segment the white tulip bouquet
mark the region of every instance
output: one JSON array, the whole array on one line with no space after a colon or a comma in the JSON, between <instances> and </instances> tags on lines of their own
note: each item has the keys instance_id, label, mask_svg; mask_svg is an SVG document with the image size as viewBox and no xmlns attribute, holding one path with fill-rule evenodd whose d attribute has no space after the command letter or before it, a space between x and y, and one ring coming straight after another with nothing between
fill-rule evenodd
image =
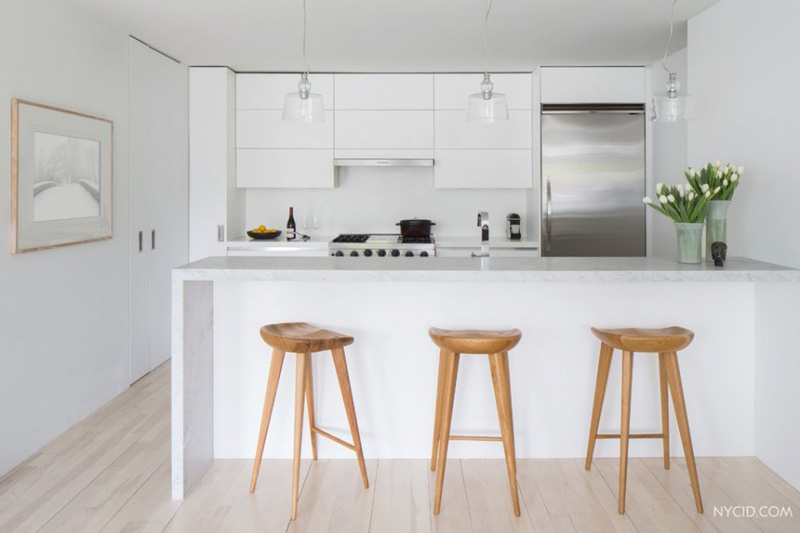
<instances>
[{"instance_id":1,"label":"white tulip bouquet","mask_svg":"<svg viewBox=\"0 0 800 533\"><path fill-rule=\"evenodd\" d=\"M668 186L658 182L656 189L658 204L649 197L643 199L644 203L677 223L702 223L705 219L707 204L719 194L721 190L720 186L712 189L710 185L704 183L699 187L699 191L695 191L691 186L684 186L680 184Z\"/></svg>"},{"instance_id":2,"label":"white tulip bouquet","mask_svg":"<svg viewBox=\"0 0 800 533\"><path fill-rule=\"evenodd\" d=\"M745 169L741 166L737 167L729 163L725 167L721 166L720 160L713 163L709 163L698 172L691 167L685 172L685 176L691 188L697 193L704 193L705 191L719 189L720 193L713 199L717 201L728 201L732 200L733 195L740 182L741 176Z\"/></svg>"}]
</instances>

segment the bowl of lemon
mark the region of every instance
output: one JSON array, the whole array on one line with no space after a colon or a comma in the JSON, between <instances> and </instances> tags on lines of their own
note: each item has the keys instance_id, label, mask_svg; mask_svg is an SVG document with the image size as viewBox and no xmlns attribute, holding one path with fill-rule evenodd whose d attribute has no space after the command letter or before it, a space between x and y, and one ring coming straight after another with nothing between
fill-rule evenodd
<instances>
[{"instance_id":1,"label":"bowl of lemon","mask_svg":"<svg viewBox=\"0 0 800 533\"><path fill-rule=\"evenodd\" d=\"M268 228L263 225L261 225L251 230L247 231L247 234L250 238L258 240L263 240L274 239L281 235L282 231L272 228Z\"/></svg>"}]
</instances>

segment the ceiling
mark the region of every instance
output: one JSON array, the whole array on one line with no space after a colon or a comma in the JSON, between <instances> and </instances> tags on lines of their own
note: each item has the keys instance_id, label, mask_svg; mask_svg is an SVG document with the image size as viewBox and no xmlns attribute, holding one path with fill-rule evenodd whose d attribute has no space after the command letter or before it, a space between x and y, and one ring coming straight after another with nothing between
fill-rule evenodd
<instances>
[{"instance_id":1,"label":"ceiling","mask_svg":"<svg viewBox=\"0 0 800 533\"><path fill-rule=\"evenodd\" d=\"M485 0L308 0L308 55L310 70L333 72L450 72L482 70L482 29ZM188 65L228 66L237 71L297 71L302 69L302 0L66 0ZM651 64L662 57L667 38L671 0L495 0L489 24L489 70L494 71L529 71L541 64L588 65ZM673 52L686 45L686 20L720 0L684 0L677 3Z\"/></svg>"}]
</instances>

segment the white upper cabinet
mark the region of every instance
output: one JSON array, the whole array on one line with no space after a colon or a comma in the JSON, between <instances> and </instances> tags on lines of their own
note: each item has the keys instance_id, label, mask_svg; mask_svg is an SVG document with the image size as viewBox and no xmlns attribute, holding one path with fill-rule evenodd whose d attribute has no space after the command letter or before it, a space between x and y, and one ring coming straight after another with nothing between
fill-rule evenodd
<instances>
[{"instance_id":1,"label":"white upper cabinet","mask_svg":"<svg viewBox=\"0 0 800 533\"><path fill-rule=\"evenodd\" d=\"M252 73L252 74L236 74L236 108L240 110L245 109L276 110L282 110L286 93L297 92L300 79L300 73L282 74L270 74ZM322 94L325 109L332 109L334 104L333 81L333 74L313 74L308 76L312 87L312 93Z\"/></svg>"},{"instance_id":2,"label":"white upper cabinet","mask_svg":"<svg viewBox=\"0 0 800 533\"><path fill-rule=\"evenodd\" d=\"M434 108L433 93L434 74L336 74L334 78L335 92L335 109L340 110L430 110Z\"/></svg>"},{"instance_id":3,"label":"white upper cabinet","mask_svg":"<svg viewBox=\"0 0 800 533\"><path fill-rule=\"evenodd\" d=\"M644 67L542 67L541 72L541 102L548 104L596 103L644 103L646 99L646 80Z\"/></svg>"},{"instance_id":4,"label":"white upper cabinet","mask_svg":"<svg viewBox=\"0 0 800 533\"><path fill-rule=\"evenodd\" d=\"M444 150L436 152L436 163L434 169L435 187L441 189L529 188L532 186L532 151L528 150Z\"/></svg>"},{"instance_id":5,"label":"white upper cabinet","mask_svg":"<svg viewBox=\"0 0 800 533\"><path fill-rule=\"evenodd\" d=\"M483 79L483 74L479 73L469 74L435 74L435 110L461 110L465 119L468 95L480 92L480 84ZM532 77L530 73L500 73L491 75L494 91L506 95L509 110L516 109L527 110L532 109Z\"/></svg>"},{"instance_id":6,"label":"white upper cabinet","mask_svg":"<svg viewBox=\"0 0 800 533\"><path fill-rule=\"evenodd\" d=\"M437 150L456 149L531 149L532 143L532 110L515 110L511 109L509 113L509 120L492 124L485 124L466 122L464 110L436 110L435 115L435 145Z\"/></svg>"},{"instance_id":7,"label":"white upper cabinet","mask_svg":"<svg viewBox=\"0 0 800 533\"><path fill-rule=\"evenodd\" d=\"M336 150L349 149L433 149L433 111L396 111L392 110L354 111L336 110Z\"/></svg>"},{"instance_id":8,"label":"white upper cabinet","mask_svg":"<svg viewBox=\"0 0 800 533\"><path fill-rule=\"evenodd\" d=\"M334 119L332 111L327 113L326 121L321 123L295 123L282 120L282 110L238 110L236 124L237 148L243 148L314 149L333 148L333 139Z\"/></svg>"}]
</instances>

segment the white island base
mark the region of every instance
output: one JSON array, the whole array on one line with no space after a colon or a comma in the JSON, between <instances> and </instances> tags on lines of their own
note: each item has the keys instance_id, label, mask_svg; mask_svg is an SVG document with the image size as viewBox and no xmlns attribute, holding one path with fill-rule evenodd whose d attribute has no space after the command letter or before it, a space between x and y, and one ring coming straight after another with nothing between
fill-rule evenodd
<instances>
[{"instance_id":1,"label":"white island base","mask_svg":"<svg viewBox=\"0 0 800 533\"><path fill-rule=\"evenodd\" d=\"M188 494L214 458L253 458L269 364L269 347L259 338L259 327L272 322L306 321L356 337L346 353L364 452L367 458L424 458L430 456L439 353L426 334L429 327L499 329L517 327L524 333L520 344L509 354L517 457L522 458L568 458L585 456L599 347L589 327L658 327L680 325L696 332L695 342L678 354L696 456L756 456L796 487L800 488L800 386L800 345L793 339L800 324L800 272L749 260L731 260L724 270L705 265L687 266L663 259L492 259L488 264L477 259L375 260L340 258L209 258L174 271L172 496L178 500ZM459 368L452 434L499 435L487 357L464 355ZM658 432L660 425L657 356L650 354L635 355L631 428L638 432ZM312 355L317 425L349 441L349 431L329 352ZM292 457L294 357L286 358L264 457ZM616 353L600 427L610 433L620 427L620 356ZM494 442L450 442L449 458L502 457L502 447ZM632 442L631 456L660 456L660 440ZM353 457L348 450L319 438L319 457ZM618 456L618 441L598 441L596 456ZM673 416L671 432L673 456L683 454ZM304 455L311 457L306 429Z\"/></svg>"}]
</instances>

